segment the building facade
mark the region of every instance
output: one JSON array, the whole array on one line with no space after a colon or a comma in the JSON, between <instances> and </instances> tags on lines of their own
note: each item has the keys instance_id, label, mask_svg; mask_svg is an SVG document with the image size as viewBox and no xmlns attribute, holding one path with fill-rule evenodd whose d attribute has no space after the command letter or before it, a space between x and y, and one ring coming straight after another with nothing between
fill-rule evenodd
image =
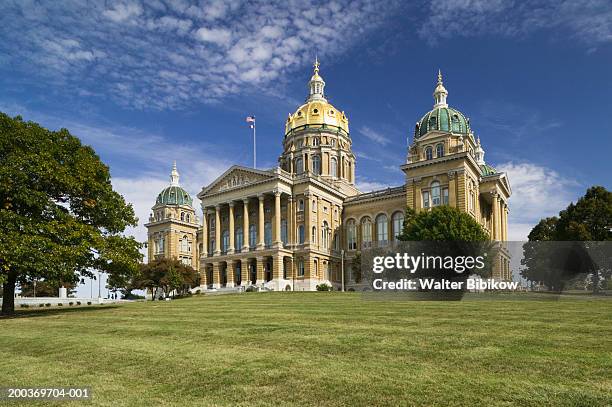
<instances>
[{"instance_id":1,"label":"building facade","mask_svg":"<svg viewBox=\"0 0 612 407\"><path fill-rule=\"evenodd\" d=\"M161 255L176 257L200 270L201 289L244 286L264 286L273 290L314 290L322 282L340 288L343 263L346 287L356 286L351 272L351 262L362 249L391 245L402 230L406 206L421 211L440 205L452 205L473 216L487 231L493 240L503 241L507 239L508 200L511 192L507 176L485 163L483 148L471 129L469 120L459 111L448 106L446 90L440 72L434 94L434 107L416 123L413 142L408 148L407 161L401 168L406 177L405 185L362 194L355 185L355 157L346 113L333 106L325 97L325 83L319 72L319 62L315 61L313 75L308 83L309 93L306 101L288 116L278 166L270 171L234 165L198 194L203 212L202 223L198 222L191 197L178 184L178 172L174 166L170 185L159 194L147 227L149 232L149 260ZM492 277L504 280L511 279L507 253L502 249Z\"/></svg>"}]
</instances>

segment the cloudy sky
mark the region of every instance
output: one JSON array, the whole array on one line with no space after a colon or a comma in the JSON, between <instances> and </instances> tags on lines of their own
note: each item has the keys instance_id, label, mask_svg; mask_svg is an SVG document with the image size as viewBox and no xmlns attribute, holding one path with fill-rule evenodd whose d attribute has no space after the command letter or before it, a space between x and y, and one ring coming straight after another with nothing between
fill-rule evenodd
<instances>
[{"instance_id":1,"label":"cloudy sky","mask_svg":"<svg viewBox=\"0 0 612 407\"><path fill-rule=\"evenodd\" d=\"M183 185L194 195L232 164L252 165L250 132L244 121L246 115L256 114L258 127L258 163L265 168L273 167L281 150L284 120L305 98L314 55L318 54L329 100L348 114L357 160L358 185L365 191L403 183L400 167L415 122L431 107L437 69L443 69L450 104L470 117L473 128L484 144L487 162L508 173L514 194L510 202L510 239L523 239L539 218L553 215L595 183L610 188L612 56L612 6L608 0L536 1L477 0L395 1L230 1L13 1L0 1L0 110L56 129L65 127L96 149L111 168L114 186L132 202L143 224L158 192L167 184L172 161L177 159ZM132 232L144 241L145 229L141 226Z\"/></svg>"}]
</instances>

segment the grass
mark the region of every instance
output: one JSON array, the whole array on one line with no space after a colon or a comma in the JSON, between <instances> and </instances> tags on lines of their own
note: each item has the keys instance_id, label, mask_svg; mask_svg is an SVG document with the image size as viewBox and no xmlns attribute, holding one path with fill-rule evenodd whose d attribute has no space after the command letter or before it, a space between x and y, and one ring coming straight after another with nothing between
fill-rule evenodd
<instances>
[{"instance_id":1,"label":"grass","mask_svg":"<svg viewBox=\"0 0 612 407\"><path fill-rule=\"evenodd\" d=\"M303 406L440 405L603 406L612 404L612 299L576 297L524 300L503 297L459 302L403 301L369 301L355 293L257 293L240 295L204 296L172 301L56 310L20 310L20 317L0 320L0 386L91 386L94 399L86 405L150 406L191 405L284 405ZM57 405L57 402L23 402L23 405Z\"/></svg>"}]
</instances>

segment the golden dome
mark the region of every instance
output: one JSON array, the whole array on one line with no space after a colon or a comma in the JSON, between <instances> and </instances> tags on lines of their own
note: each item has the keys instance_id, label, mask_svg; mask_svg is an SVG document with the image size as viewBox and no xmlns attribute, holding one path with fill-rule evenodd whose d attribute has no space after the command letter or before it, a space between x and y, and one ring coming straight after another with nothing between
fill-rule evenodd
<instances>
[{"instance_id":1,"label":"golden dome","mask_svg":"<svg viewBox=\"0 0 612 407\"><path fill-rule=\"evenodd\" d=\"M314 64L314 73L309 82L309 87L310 93L305 104L301 105L293 114L289 114L286 124L286 135L295 130L304 126L325 127L338 128L349 134L348 121L345 112L337 109L331 104L327 100L324 96L324 91L325 83L323 79L319 74L319 63L317 58Z\"/></svg>"}]
</instances>

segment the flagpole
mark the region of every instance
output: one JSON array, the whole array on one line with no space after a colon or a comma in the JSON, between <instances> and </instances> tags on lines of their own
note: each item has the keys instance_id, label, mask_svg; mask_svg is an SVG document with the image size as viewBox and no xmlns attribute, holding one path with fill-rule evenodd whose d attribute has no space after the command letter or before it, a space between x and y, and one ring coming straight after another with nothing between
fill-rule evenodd
<instances>
[{"instance_id":1,"label":"flagpole","mask_svg":"<svg viewBox=\"0 0 612 407\"><path fill-rule=\"evenodd\" d=\"M254 153L253 160L253 168L256 169L256 123L257 122L253 121L253 155Z\"/></svg>"}]
</instances>

